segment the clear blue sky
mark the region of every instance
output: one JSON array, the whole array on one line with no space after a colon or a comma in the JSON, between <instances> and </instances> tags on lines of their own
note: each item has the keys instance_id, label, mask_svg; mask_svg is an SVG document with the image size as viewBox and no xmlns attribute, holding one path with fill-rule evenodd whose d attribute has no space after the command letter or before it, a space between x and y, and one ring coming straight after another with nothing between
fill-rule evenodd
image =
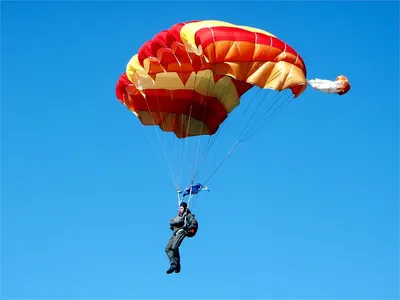
<instances>
[{"instance_id":1,"label":"clear blue sky","mask_svg":"<svg viewBox=\"0 0 400 300\"><path fill-rule=\"evenodd\" d=\"M1 69L2 136L1 257L2 299L111 299L176 298L219 299L223 298L298 299L392 299L399 297L398 251L399 221L398 190L399 4L395 2L166 2L1 2ZM170 180L135 116L115 99L115 84L130 58L147 39L177 22L194 19L215 19L262 28L275 34L296 49L306 62L309 77L332 79L342 73L351 80L352 90L345 96L328 95L309 89L233 155L208 183L211 192L202 194L193 207L201 226L197 238L185 240L181 248L182 273L165 275L168 263L164 247L170 235L169 222L176 212L176 195Z\"/></svg>"}]
</instances>

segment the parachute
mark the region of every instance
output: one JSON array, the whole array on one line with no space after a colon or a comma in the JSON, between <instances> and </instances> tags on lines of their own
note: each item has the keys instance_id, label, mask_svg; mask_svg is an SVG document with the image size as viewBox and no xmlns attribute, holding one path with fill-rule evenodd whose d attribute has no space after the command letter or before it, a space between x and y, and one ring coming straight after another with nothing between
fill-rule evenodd
<instances>
[{"instance_id":1,"label":"parachute","mask_svg":"<svg viewBox=\"0 0 400 300\"><path fill-rule=\"evenodd\" d=\"M341 75L340 75L334 80L336 81L317 79L319 78L313 79L308 81L311 86L315 89L326 93L333 94L343 95L347 93L350 89L351 87L348 80L345 76Z\"/></svg>"},{"instance_id":2,"label":"parachute","mask_svg":"<svg viewBox=\"0 0 400 300\"><path fill-rule=\"evenodd\" d=\"M229 156L244 142L259 130L294 99L300 96L306 89L308 83L315 89L325 92L343 94L349 90L348 80L344 77L339 77L340 86L319 80L307 81L305 64L301 56L292 47L272 34L261 29L214 20L179 22L168 29L160 31L153 38L142 45L137 54L132 56L116 85L116 98L133 113L145 127L153 127L161 144L166 166L177 192L179 202L180 182L182 175L186 181L185 185L193 186L196 179L207 158L215 158L218 163L207 171L209 178L201 182L205 185ZM239 129L239 133L234 136L233 143L227 141L227 135L222 135L220 146L229 145L222 158L217 158L215 153L209 155L212 147L223 126L232 118L232 128ZM255 94L252 100L241 100L244 95L250 95L253 88L266 92L262 98ZM247 103L247 108L237 113L243 114L236 118L237 107ZM265 96L270 91L277 92L270 102ZM193 142L193 150L186 150L188 143ZM289 96L282 98L282 92L288 92ZM181 161L188 155L187 164ZM173 153L179 148L180 153ZM249 112L247 119L243 116Z\"/></svg>"}]
</instances>

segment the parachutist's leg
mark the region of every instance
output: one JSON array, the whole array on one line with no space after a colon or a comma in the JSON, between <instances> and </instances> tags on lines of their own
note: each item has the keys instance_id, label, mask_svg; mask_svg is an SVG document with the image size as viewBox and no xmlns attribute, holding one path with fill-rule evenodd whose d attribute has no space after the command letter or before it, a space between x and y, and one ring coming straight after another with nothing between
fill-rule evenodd
<instances>
[{"instance_id":1,"label":"parachutist's leg","mask_svg":"<svg viewBox=\"0 0 400 300\"><path fill-rule=\"evenodd\" d=\"M179 273L181 269L180 261L180 257L179 248L177 248L175 254L177 262L177 264L175 270L176 273Z\"/></svg>"},{"instance_id":2,"label":"parachutist's leg","mask_svg":"<svg viewBox=\"0 0 400 300\"><path fill-rule=\"evenodd\" d=\"M165 248L166 255L168 256L171 265L175 264L174 263L174 251L172 247L175 237L173 234L168 241L168 242Z\"/></svg>"},{"instance_id":3,"label":"parachutist's leg","mask_svg":"<svg viewBox=\"0 0 400 300\"><path fill-rule=\"evenodd\" d=\"M175 239L173 239L171 248L173 251L173 263L176 268L176 271L179 272L180 270L180 255L179 248L182 242L185 237L186 236L184 231L182 230L181 230L177 232L175 236Z\"/></svg>"}]
</instances>

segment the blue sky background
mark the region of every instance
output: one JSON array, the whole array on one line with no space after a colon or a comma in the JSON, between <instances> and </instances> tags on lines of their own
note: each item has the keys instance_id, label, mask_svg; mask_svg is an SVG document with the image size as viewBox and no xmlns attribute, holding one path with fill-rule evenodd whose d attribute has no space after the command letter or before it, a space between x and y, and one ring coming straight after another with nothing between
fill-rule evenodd
<instances>
[{"instance_id":1,"label":"blue sky background","mask_svg":"<svg viewBox=\"0 0 400 300\"><path fill-rule=\"evenodd\" d=\"M176 298L219 299L223 298L300 299L394 299L399 297L398 255L399 217L398 195L399 3L393 2L164 2L1 2L1 105L2 119L1 260L1 299L159 299ZM169 263L163 249L170 235L169 220L177 212L175 190L136 118L115 99L115 85L127 62L143 43L159 31L179 22L194 19L215 19L262 28L275 34L296 49L306 62L309 78L333 79L341 73L350 79L353 89L345 96L328 95L309 89L233 155L208 184L211 190L196 200L194 210L200 224L197 238L184 240L181 250L182 273L165 275Z\"/></svg>"}]
</instances>

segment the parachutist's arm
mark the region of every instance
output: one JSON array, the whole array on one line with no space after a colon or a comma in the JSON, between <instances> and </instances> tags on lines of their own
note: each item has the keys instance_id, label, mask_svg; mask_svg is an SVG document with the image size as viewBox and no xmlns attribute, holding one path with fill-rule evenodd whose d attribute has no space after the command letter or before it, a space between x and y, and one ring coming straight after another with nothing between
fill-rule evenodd
<instances>
[{"instance_id":1,"label":"parachutist's arm","mask_svg":"<svg viewBox=\"0 0 400 300\"><path fill-rule=\"evenodd\" d=\"M178 216L174 218L170 221L170 226L174 227L178 226L176 227L179 227L183 225L183 218Z\"/></svg>"},{"instance_id":2,"label":"parachutist's arm","mask_svg":"<svg viewBox=\"0 0 400 300\"><path fill-rule=\"evenodd\" d=\"M193 224L193 217L190 213L187 217L187 224ZM188 225L186 229L188 231L194 228L194 226L192 225Z\"/></svg>"}]
</instances>

